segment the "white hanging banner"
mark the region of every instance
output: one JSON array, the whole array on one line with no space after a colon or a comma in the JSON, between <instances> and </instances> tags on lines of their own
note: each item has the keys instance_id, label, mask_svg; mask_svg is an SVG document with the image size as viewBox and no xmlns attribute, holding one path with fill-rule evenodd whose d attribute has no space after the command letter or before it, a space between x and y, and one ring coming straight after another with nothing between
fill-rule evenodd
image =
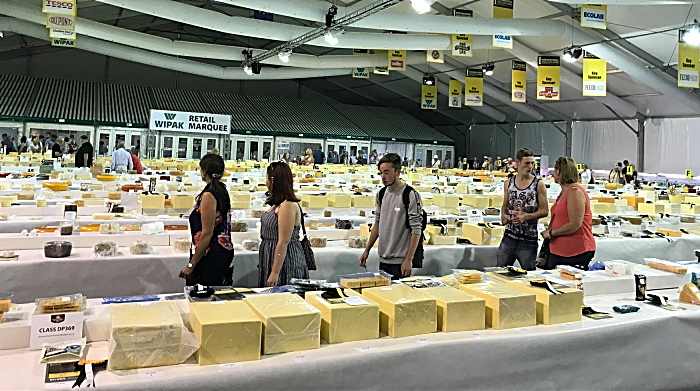
<instances>
[{"instance_id":1,"label":"white hanging banner","mask_svg":"<svg viewBox=\"0 0 700 391\"><path fill-rule=\"evenodd\" d=\"M42 0L42 12L47 13L76 16L76 7L75 0Z\"/></svg>"},{"instance_id":2,"label":"white hanging banner","mask_svg":"<svg viewBox=\"0 0 700 391\"><path fill-rule=\"evenodd\" d=\"M498 47L512 49L513 47L513 43L512 36L502 35L494 35L493 38L493 45L494 47Z\"/></svg>"},{"instance_id":3,"label":"white hanging banner","mask_svg":"<svg viewBox=\"0 0 700 391\"><path fill-rule=\"evenodd\" d=\"M76 38L76 33L73 31L59 29L55 29L51 28L49 36L52 38L62 38L75 40Z\"/></svg>"},{"instance_id":4,"label":"white hanging banner","mask_svg":"<svg viewBox=\"0 0 700 391\"><path fill-rule=\"evenodd\" d=\"M75 23L75 16L69 15L47 14L47 18L46 27L48 28L59 29L63 30L74 31Z\"/></svg>"},{"instance_id":5,"label":"white hanging banner","mask_svg":"<svg viewBox=\"0 0 700 391\"><path fill-rule=\"evenodd\" d=\"M231 115L210 114L157 110L150 110L150 116L149 127L153 130L162 130L182 132L191 132L217 134L230 134Z\"/></svg>"},{"instance_id":6,"label":"white hanging banner","mask_svg":"<svg viewBox=\"0 0 700 391\"><path fill-rule=\"evenodd\" d=\"M601 5L581 4L581 26L585 27L602 29L606 29L606 23L607 5Z\"/></svg>"}]
</instances>

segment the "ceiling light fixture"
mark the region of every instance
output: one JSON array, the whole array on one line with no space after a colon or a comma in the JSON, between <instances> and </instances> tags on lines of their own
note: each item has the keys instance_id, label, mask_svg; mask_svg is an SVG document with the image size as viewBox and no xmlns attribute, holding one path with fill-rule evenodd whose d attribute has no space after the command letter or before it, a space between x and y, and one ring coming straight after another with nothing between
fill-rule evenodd
<instances>
[{"instance_id":1,"label":"ceiling light fixture","mask_svg":"<svg viewBox=\"0 0 700 391\"><path fill-rule=\"evenodd\" d=\"M338 9L336 5L332 5L329 9L327 15L326 13L325 22L326 27L331 27L333 24L334 19L337 14Z\"/></svg>"},{"instance_id":2,"label":"ceiling light fixture","mask_svg":"<svg viewBox=\"0 0 700 391\"><path fill-rule=\"evenodd\" d=\"M243 71L244 69L244 71L247 75L251 75L253 74L252 69L250 66L244 66Z\"/></svg>"},{"instance_id":3,"label":"ceiling light fixture","mask_svg":"<svg viewBox=\"0 0 700 391\"><path fill-rule=\"evenodd\" d=\"M338 37L344 34L345 34L345 32L344 28L340 27L341 28L336 28L330 29L324 34L324 38L328 43L332 45L336 45L338 42Z\"/></svg>"},{"instance_id":4,"label":"ceiling light fixture","mask_svg":"<svg viewBox=\"0 0 700 391\"><path fill-rule=\"evenodd\" d=\"M434 3L437 0L411 0L412 7L413 7L415 11L419 14L430 12L431 8L430 5Z\"/></svg>"},{"instance_id":5,"label":"ceiling light fixture","mask_svg":"<svg viewBox=\"0 0 700 391\"><path fill-rule=\"evenodd\" d=\"M4 38L4 32L0 31L0 38Z\"/></svg>"},{"instance_id":6,"label":"ceiling light fixture","mask_svg":"<svg viewBox=\"0 0 700 391\"><path fill-rule=\"evenodd\" d=\"M484 75L491 76L493 75L493 72L495 68L495 64L492 62L487 62L482 68L482 73L483 71Z\"/></svg>"},{"instance_id":7,"label":"ceiling light fixture","mask_svg":"<svg viewBox=\"0 0 700 391\"><path fill-rule=\"evenodd\" d=\"M291 49L287 49L280 52L278 55L279 58L282 62L287 63L289 62L289 58L292 53L292 51Z\"/></svg>"},{"instance_id":8,"label":"ceiling light fixture","mask_svg":"<svg viewBox=\"0 0 700 391\"><path fill-rule=\"evenodd\" d=\"M566 49L563 53L563 59L568 62L572 63L577 61L581 56L583 52L582 48L573 46L571 47Z\"/></svg>"},{"instance_id":9,"label":"ceiling light fixture","mask_svg":"<svg viewBox=\"0 0 700 391\"><path fill-rule=\"evenodd\" d=\"M683 30L681 35L683 42L693 45L700 45L700 27L697 20L695 20L695 24L691 27L689 29Z\"/></svg>"}]
</instances>

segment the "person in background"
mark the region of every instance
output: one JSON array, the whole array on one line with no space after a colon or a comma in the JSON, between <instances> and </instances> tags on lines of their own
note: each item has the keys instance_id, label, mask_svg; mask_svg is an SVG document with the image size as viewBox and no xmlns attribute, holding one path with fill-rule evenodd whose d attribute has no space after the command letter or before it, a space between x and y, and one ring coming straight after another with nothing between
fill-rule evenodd
<instances>
[{"instance_id":1,"label":"person in background","mask_svg":"<svg viewBox=\"0 0 700 391\"><path fill-rule=\"evenodd\" d=\"M26 148L28 152L30 148L33 143L33 141L36 137L36 135L34 133L27 138L26 144Z\"/></svg>"},{"instance_id":2,"label":"person in background","mask_svg":"<svg viewBox=\"0 0 700 391\"><path fill-rule=\"evenodd\" d=\"M91 167L93 161L94 149L92 145L89 141L87 135L81 135L81 144L76 152L75 157L75 166L79 168L82 167Z\"/></svg>"},{"instance_id":3,"label":"person in background","mask_svg":"<svg viewBox=\"0 0 700 391\"><path fill-rule=\"evenodd\" d=\"M376 163L378 160L378 154L376 149L374 149L370 152L369 159L369 164L376 164Z\"/></svg>"},{"instance_id":4,"label":"person in background","mask_svg":"<svg viewBox=\"0 0 700 391\"><path fill-rule=\"evenodd\" d=\"M137 154L130 152L133 168L137 173L138 174L142 174L143 172L143 167L139 158ZM212 154L217 156L219 155L217 154Z\"/></svg>"},{"instance_id":5,"label":"person in background","mask_svg":"<svg viewBox=\"0 0 700 391\"><path fill-rule=\"evenodd\" d=\"M316 151L313 152L313 154L314 164L319 165L324 163L326 159L326 157L324 153L321 148L320 144Z\"/></svg>"},{"instance_id":6,"label":"person in background","mask_svg":"<svg viewBox=\"0 0 700 391\"><path fill-rule=\"evenodd\" d=\"M207 154L200 161L200 175L206 186L196 198L196 205L189 217L192 242L195 249L190 258L188 265L180 271L179 277L185 279L188 286L199 284L210 286L230 286L232 283L234 251L231 238L230 198L225 184L221 182L225 167L224 160L219 155Z\"/></svg>"},{"instance_id":7,"label":"person in background","mask_svg":"<svg viewBox=\"0 0 700 391\"><path fill-rule=\"evenodd\" d=\"M39 139L35 137L32 141L32 143L29 148L29 149L31 153L42 153L42 148Z\"/></svg>"},{"instance_id":8,"label":"person in background","mask_svg":"<svg viewBox=\"0 0 700 391\"><path fill-rule=\"evenodd\" d=\"M303 160L303 164L308 166L312 166L314 165L314 161L313 152L311 149L307 149Z\"/></svg>"},{"instance_id":9,"label":"person in background","mask_svg":"<svg viewBox=\"0 0 700 391\"><path fill-rule=\"evenodd\" d=\"M588 265L595 255L596 245L592 230L592 216L589 196L583 188L577 184L578 176L574 160L569 157L560 157L556 162L554 167L553 178L561 187L561 191L551 210L551 221L548 229L541 232L542 238L550 238L549 253L546 267L553 270L557 265L582 266L587 270Z\"/></svg>"},{"instance_id":10,"label":"person in background","mask_svg":"<svg viewBox=\"0 0 700 391\"><path fill-rule=\"evenodd\" d=\"M621 171L622 167L622 165L619 161L610 172L609 174L609 178L608 183L621 184L623 185L626 184L625 177L624 173Z\"/></svg>"},{"instance_id":11,"label":"person in background","mask_svg":"<svg viewBox=\"0 0 700 391\"><path fill-rule=\"evenodd\" d=\"M260 234L262 241L259 251L259 270L258 287L267 287L289 285L291 278L309 279L309 274L305 254L299 239L303 212L299 204L300 200L296 196L293 189L293 178L291 170L288 165L283 162L274 162L267 167L266 184L269 190L268 197L265 203L271 207L261 218L261 225Z\"/></svg>"},{"instance_id":12,"label":"person in background","mask_svg":"<svg viewBox=\"0 0 700 391\"><path fill-rule=\"evenodd\" d=\"M57 138L57 135L47 132L45 136L45 151L52 150L53 152L53 146L56 142ZM42 141L41 138L40 136L40 141Z\"/></svg>"},{"instance_id":13,"label":"person in background","mask_svg":"<svg viewBox=\"0 0 700 391\"><path fill-rule=\"evenodd\" d=\"M65 144L64 139L56 139L57 137L56 135L52 135L53 146L51 148L51 154L52 158L57 159L55 158L60 158L63 156L64 142Z\"/></svg>"},{"instance_id":14,"label":"person in background","mask_svg":"<svg viewBox=\"0 0 700 391\"><path fill-rule=\"evenodd\" d=\"M498 171L501 169L502 161L500 156L498 156L495 161L491 162L493 163L492 167L493 167L492 171Z\"/></svg>"},{"instance_id":15,"label":"person in background","mask_svg":"<svg viewBox=\"0 0 700 391\"><path fill-rule=\"evenodd\" d=\"M20 142L18 146L18 152L23 153L27 152L28 150L27 142L27 138L26 136L22 136L20 140Z\"/></svg>"},{"instance_id":16,"label":"person in background","mask_svg":"<svg viewBox=\"0 0 700 391\"><path fill-rule=\"evenodd\" d=\"M98 153L101 155L106 155L108 152L108 147L106 146L104 141L99 141L98 148Z\"/></svg>"},{"instance_id":17,"label":"person in background","mask_svg":"<svg viewBox=\"0 0 700 391\"><path fill-rule=\"evenodd\" d=\"M17 137L15 136L13 136L12 139L13 147L14 145L16 151L18 148Z\"/></svg>"},{"instance_id":18,"label":"person in background","mask_svg":"<svg viewBox=\"0 0 700 391\"><path fill-rule=\"evenodd\" d=\"M44 153L52 148L47 148L47 142L51 139L44 139L46 138L42 135L40 135L39 138L39 145L41 146L41 150L43 154Z\"/></svg>"},{"instance_id":19,"label":"person in background","mask_svg":"<svg viewBox=\"0 0 700 391\"><path fill-rule=\"evenodd\" d=\"M483 170L488 170L490 166L489 161L489 160L488 156L484 156L484 160L482 164L481 165L480 169Z\"/></svg>"},{"instance_id":20,"label":"person in background","mask_svg":"<svg viewBox=\"0 0 700 391\"><path fill-rule=\"evenodd\" d=\"M119 142L117 146L117 150L112 154L111 167L112 172L115 172L119 174L125 174L129 170L133 170L133 162L131 156L131 154L124 149L124 142Z\"/></svg>"},{"instance_id":21,"label":"person in background","mask_svg":"<svg viewBox=\"0 0 700 391\"><path fill-rule=\"evenodd\" d=\"M64 154L70 154L72 151L72 147L70 143L70 139L68 137L64 137L63 139L62 150L61 152Z\"/></svg>"},{"instance_id":22,"label":"person in background","mask_svg":"<svg viewBox=\"0 0 700 391\"><path fill-rule=\"evenodd\" d=\"M419 193L411 188L408 198L409 202L407 210L403 201L403 193L407 185L400 180L401 168L401 157L394 153L386 153L378 163L379 169L384 187L382 199L377 193L377 205L375 213L375 223L372 230L365 250L360 258L360 267L366 267L367 259L374 244L378 240L379 269L392 275L394 279L410 276L415 252L418 247L422 231L422 203ZM406 228L406 219L408 219L410 230Z\"/></svg>"},{"instance_id":23,"label":"person in background","mask_svg":"<svg viewBox=\"0 0 700 391\"><path fill-rule=\"evenodd\" d=\"M443 158L442 167L444 169L449 169L453 168L452 162L451 159L447 158L445 158L444 160Z\"/></svg>"},{"instance_id":24,"label":"person in background","mask_svg":"<svg viewBox=\"0 0 700 391\"><path fill-rule=\"evenodd\" d=\"M361 165L366 164L366 162L363 157L362 150L358 151L358 152L356 160L357 160L357 164Z\"/></svg>"},{"instance_id":25,"label":"person in background","mask_svg":"<svg viewBox=\"0 0 700 391\"><path fill-rule=\"evenodd\" d=\"M549 212L546 185L531 174L532 165L534 165L534 152L527 148L522 148L517 153L516 157L518 168L518 174L505 181L503 202L501 210L501 221L505 226L505 232L497 253L497 264L501 267L514 265L516 258L524 270L535 270L535 263L537 258L538 244L538 220L547 216Z\"/></svg>"},{"instance_id":26,"label":"person in background","mask_svg":"<svg viewBox=\"0 0 700 391\"><path fill-rule=\"evenodd\" d=\"M357 159L355 155L350 155L350 164L353 165L357 164Z\"/></svg>"},{"instance_id":27,"label":"person in background","mask_svg":"<svg viewBox=\"0 0 700 391\"><path fill-rule=\"evenodd\" d=\"M434 155L433 158L432 166L431 167L435 169L436 168L440 168L441 166L441 165L440 161L437 155Z\"/></svg>"},{"instance_id":28,"label":"person in background","mask_svg":"<svg viewBox=\"0 0 700 391\"><path fill-rule=\"evenodd\" d=\"M408 167L409 165L408 157L404 157L404 160L402 162L402 167Z\"/></svg>"},{"instance_id":29,"label":"person in background","mask_svg":"<svg viewBox=\"0 0 700 391\"><path fill-rule=\"evenodd\" d=\"M286 164L290 164L289 163L290 158L289 153L285 152L282 157L282 159Z\"/></svg>"},{"instance_id":30,"label":"person in background","mask_svg":"<svg viewBox=\"0 0 700 391\"><path fill-rule=\"evenodd\" d=\"M348 155L348 151L344 151L341 158L341 164L350 164L350 159Z\"/></svg>"},{"instance_id":31,"label":"person in background","mask_svg":"<svg viewBox=\"0 0 700 391\"><path fill-rule=\"evenodd\" d=\"M214 147L213 149L212 147L211 154L218 155L220 154L220 152L218 148ZM140 150L140 148L135 148L135 152L136 151Z\"/></svg>"},{"instance_id":32,"label":"person in background","mask_svg":"<svg viewBox=\"0 0 700 391\"><path fill-rule=\"evenodd\" d=\"M2 134L2 140L0 143L0 148L1 148L6 152L4 153L16 152L16 150L13 145L11 138L9 138L7 134Z\"/></svg>"},{"instance_id":33,"label":"person in background","mask_svg":"<svg viewBox=\"0 0 700 391\"><path fill-rule=\"evenodd\" d=\"M508 168L511 169L517 170L517 164L513 159L509 157L507 161L508 163ZM517 156L516 157L517 159Z\"/></svg>"},{"instance_id":34,"label":"person in background","mask_svg":"<svg viewBox=\"0 0 700 391\"><path fill-rule=\"evenodd\" d=\"M581 164L582 169L580 173L580 177L583 184L586 184L593 183L592 179L592 174L590 170L587 165L585 163Z\"/></svg>"},{"instance_id":35,"label":"person in background","mask_svg":"<svg viewBox=\"0 0 700 391\"><path fill-rule=\"evenodd\" d=\"M72 133L69 137L69 144L72 146L76 146L77 148L77 143L75 139L73 134Z\"/></svg>"},{"instance_id":36,"label":"person in background","mask_svg":"<svg viewBox=\"0 0 700 391\"><path fill-rule=\"evenodd\" d=\"M637 173L636 168L634 165L630 164L628 160L624 160L623 162L624 166L622 171L625 177L626 183L629 184L633 184L637 182L638 172ZM631 174L628 173L631 171ZM631 169L629 168L627 167L631 167Z\"/></svg>"}]
</instances>

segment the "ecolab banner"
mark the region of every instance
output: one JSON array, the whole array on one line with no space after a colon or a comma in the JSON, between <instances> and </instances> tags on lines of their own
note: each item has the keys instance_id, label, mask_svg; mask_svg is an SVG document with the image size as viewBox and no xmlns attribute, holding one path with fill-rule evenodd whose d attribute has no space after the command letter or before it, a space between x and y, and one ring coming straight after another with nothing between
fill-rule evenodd
<instances>
[{"instance_id":1,"label":"ecolab banner","mask_svg":"<svg viewBox=\"0 0 700 391\"><path fill-rule=\"evenodd\" d=\"M183 112L160 110L150 110L150 129L155 130L185 132L191 132L217 134L230 134L231 116L227 115Z\"/></svg>"}]
</instances>

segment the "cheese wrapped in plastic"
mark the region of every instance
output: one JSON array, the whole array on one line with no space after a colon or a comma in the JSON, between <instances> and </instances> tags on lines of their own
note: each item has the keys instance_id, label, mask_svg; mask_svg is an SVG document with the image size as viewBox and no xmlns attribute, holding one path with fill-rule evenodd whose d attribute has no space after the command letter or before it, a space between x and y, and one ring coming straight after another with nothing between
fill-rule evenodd
<instances>
[{"instance_id":1,"label":"cheese wrapped in plastic","mask_svg":"<svg viewBox=\"0 0 700 391\"><path fill-rule=\"evenodd\" d=\"M315 349L319 348L320 342L321 315L319 310L307 303L295 294L277 294L253 296L246 298L245 303L259 316L263 323L263 354L270 354Z\"/></svg>"},{"instance_id":2,"label":"cheese wrapped in plastic","mask_svg":"<svg viewBox=\"0 0 700 391\"><path fill-rule=\"evenodd\" d=\"M697 286L692 283L686 283L681 289L679 297L679 301L696 305L700 305L700 291Z\"/></svg>"},{"instance_id":3,"label":"cheese wrapped in plastic","mask_svg":"<svg viewBox=\"0 0 700 391\"><path fill-rule=\"evenodd\" d=\"M341 301L332 303L322 297L322 292L306 292L305 300L316 308L321 311L321 337L329 343L341 343L379 338L379 305L365 297L347 288L343 293L350 297L357 297L359 303L367 303L358 305L351 305Z\"/></svg>"},{"instance_id":4,"label":"cheese wrapped in plastic","mask_svg":"<svg viewBox=\"0 0 700 391\"><path fill-rule=\"evenodd\" d=\"M532 326L536 326L536 299L535 295L509 286L503 283L489 282L484 283L460 285L459 289L486 300L486 325L496 329L505 329Z\"/></svg>"},{"instance_id":5,"label":"cheese wrapped in plastic","mask_svg":"<svg viewBox=\"0 0 700 391\"><path fill-rule=\"evenodd\" d=\"M437 307L437 315L438 329L444 332L452 332L474 330L480 330L485 328L485 300L452 287L436 287L423 289L423 291L436 299Z\"/></svg>"},{"instance_id":6,"label":"cheese wrapped in plastic","mask_svg":"<svg viewBox=\"0 0 700 391\"><path fill-rule=\"evenodd\" d=\"M570 322L581 321L582 317L581 308L583 304L583 291L573 288L565 287L558 284L554 285L554 289L560 294L555 294L551 292L546 288L532 285L530 281L525 280L521 281L510 281L506 284L528 293L533 293L536 297L536 322L548 325L566 323Z\"/></svg>"},{"instance_id":7,"label":"cheese wrapped in plastic","mask_svg":"<svg viewBox=\"0 0 700 391\"><path fill-rule=\"evenodd\" d=\"M200 365L207 365L259 360L262 334L262 321L244 301L224 301L222 302L194 302L190 304L189 322L200 346L199 350L194 354Z\"/></svg>"},{"instance_id":8,"label":"cheese wrapped in plastic","mask_svg":"<svg viewBox=\"0 0 700 391\"><path fill-rule=\"evenodd\" d=\"M110 305L111 326L110 331L110 343L108 365L108 370L119 370L172 365L182 363L198 349L199 345L194 335L187 330L183 323L176 303L171 301L158 302L115 304Z\"/></svg>"},{"instance_id":9,"label":"cheese wrapped in plastic","mask_svg":"<svg viewBox=\"0 0 700 391\"><path fill-rule=\"evenodd\" d=\"M426 293L409 287L405 285L393 285L385 287L368 288L363 290L363 295L380 305L380 330L391 337L396 338L436 332L437 328L437 310L436 299Z\"/></svg>"},{"instance_id":10,"label":"cheese wrapped in plastic","mask_svg":"<svg viewBox=\"0 0 700 391\"><path fill-rule=\"evenodd\" d=\"M499 245L504 235L504 227L500 226L493 226L490 224L485 224L462 224L462 238L470 240L473 244L482 245Z\"/></svg>"}]
</instances>

